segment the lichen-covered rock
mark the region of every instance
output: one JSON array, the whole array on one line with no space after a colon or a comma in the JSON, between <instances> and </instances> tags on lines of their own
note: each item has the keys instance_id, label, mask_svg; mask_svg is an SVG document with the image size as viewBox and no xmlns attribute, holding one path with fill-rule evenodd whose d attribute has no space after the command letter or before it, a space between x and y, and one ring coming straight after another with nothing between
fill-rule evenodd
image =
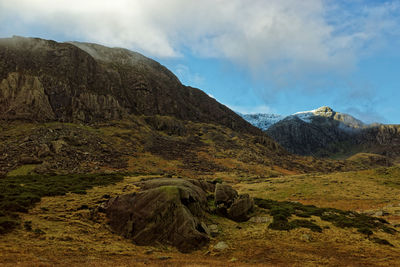
<instances>
[{"instance_id":1,"label":"lichen-covered rock","mask_svg":"<svg viewBox=\"0 0 400 267\"><path fill-rule=\"evenodd\" d=\"M20 159L20 163L23 164L38 164L42 163L42 161L35 157L24 155L22 155Z\"/></svg>"},{"instance_id":2,"label":"lichen-covered rock","mask_svg":"<svg viewBox=\"0 0 400 267\"><path fill-rule=\"evenodd\" d=\"M216 184L215 195L215 202L217 205L221 204L225 204L226 206L230 206L238 195L237 191L232 188L231 186L224 184Z\"/></svg>"},{"instance_id":3,"label":"lichen-covered rock","mask_svg":"<svg viewBox=\"0 0 400 267\"><path fill-rule=\"evenodd\" d=\"M50 155L51 153L49 146L46 144L41 144L36 148L38 157L41 158L45 157Z\"/></svg>"},{"instance_id":4,"label":"lichen-covered rock","mask_svg":"<svg viewBox=\"0 0 400 267\"><path fill-rule=\"evenodd\" d=\"M1 117L16 119L25 119L27 118L35 120L55 120L55 115L50 104L48 97L45 93L43 85L37 77L32 75L22 74L15 72L9 72L6 77L0 83L0 111Z\"/></svg>"},{"instance_id":5,"label":"lichen-covered rock","mask_svg":"<svg viewBox=\"0 0 400 267\"><path fill-rule=\"evenodd\" d=\"M120 196L109 200L104 207L112 230L119 234L131 239L137 244L142 245L151 245L159 242L177 247L181 252L189 252L199 248L208 243L210 237L205 233L209 230L204 228L204 224L202 221L204 213L207 208L207 204L205 192L200 188L185 180L173 179L156 179L141 183L143 191L136 193Z\"/></svg>"},{"instance_id":6,"label":"lichen-covered rock","mask_svg":"<svg viewBox=\"0 0 400 267\"><path fill-rule=\"evenodd\" d=\"M238 222L243 221L247 221L249 218L249 213L253 210L254 206L254 202L252 198L248 194L240 195L230 186L226 184L217 184L215 191L215 198L216 212L220 215L231 219Z\"/></svg>"},{"instance_id":7,"label":"lichen-covered rock","mask_svg":"<svg viewBox=\"0 0 400 267\"><path fill-rule=\"evenodd\" d=\"M235 221L247 221L249 218L249 213L253 210L254 206L254 202L252 198L250 198L248 194L242 194L244 195L239 195L234 201L227 211L227 214L229 218Z\"/></svg>"},{"instance_id":8,"label":"lichen-covered rock","mask_svg":"<svg viewBox=\"0 0 400 267\"><path fill-rule=\"evenodd\" d=\"M51 147L54 153L59 154L60 154L63 148L64 147L68 145L64 140L55 140L57 141L52 141L51 143Z\"/></svg>"}]
</instances>

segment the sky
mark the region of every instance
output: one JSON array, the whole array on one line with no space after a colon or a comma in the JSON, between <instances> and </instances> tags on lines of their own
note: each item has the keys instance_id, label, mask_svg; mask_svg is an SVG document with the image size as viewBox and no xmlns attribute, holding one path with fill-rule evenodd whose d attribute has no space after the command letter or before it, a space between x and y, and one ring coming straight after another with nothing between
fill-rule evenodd
<instances>
[{"instance_id":1,"label":"sky","mask_svg":"<svg viewBox=\"0 0 400 267\"><path fill-rule=\"evenodd\" d=\"M300 111L310 110L323 106L329 106L338 111L348 113L366 122L400 123L400 0L201 0L50 0L0 0L0 37L10 37L14 35L37 37L59 41L81 41L92 42L114 47L122 47L142 53L168 67L184 84L199 88L233 110L243 113L272 113L287 115Z\"/></svg>"}]
</instances>

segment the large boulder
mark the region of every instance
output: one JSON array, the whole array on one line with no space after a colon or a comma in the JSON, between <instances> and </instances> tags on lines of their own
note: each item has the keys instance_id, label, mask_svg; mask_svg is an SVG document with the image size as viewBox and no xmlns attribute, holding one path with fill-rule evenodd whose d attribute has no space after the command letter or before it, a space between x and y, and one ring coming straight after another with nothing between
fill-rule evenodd
<instances>
[{"instance_id":1,"label":"large boulder","mask_svg":"<svg viewBox=\"0 0 400 267\"><path fill-rule=\"evenodd\" d=\"M253 210L254 206L254 202L252 198L247 194L243 194L236 198L232 204L228 209L227 212L228 218L229 218L235 221L247 221L249 218L249 213Z\"/></svg>"},{"instance_id":2,"label":"large boulder","mask_svg":"<svg viewBox=\"0 0 400 267\"><path fill-rule=\"evenodd\" d=\"M189 252L199 248L208 243L209 239L205 225L202 221L204 213L207 209L207 200L205 191L199 187L187 181L179 179L157 179L140 183L143 192L128 194L111 199L105 204L105 209L112 230L119 234L131 239L138 245L151 245L157 242L171 245L176 247L182 252Z\"/></svg>"},{"instance_id":3,"label":"large boulder","mask_svg":"<svg viewBox=\"0 0 400 267\"><path fill-rule=\"evenodd\" d=\"M216 184L202 180L189 180L166 178L142 181L134 184L142 189L138 192L120 196L111 199L103 205L111 228L114 232L132 240L139 245L152 245L158 242L174 246L182 252L190 252L203 246L209 242L209 235L215 235L215 230L208 228L205 223L205 213L209 211L207 199L207 192L214 192L218 214L236 221L245 221L249 219L248 215L254 207L253 200L247 195L240 195L231 186L224 184Z\"/></svg>"},{"instance_id":4,"label":"large boulder","mask_svg":"<svg viewBox=\"0 0 400 267\"><path fill-rule=\"evenodd\" d=\"M249 213L253 210L254 206L254 202L252 198L250 198L248 194L241 195L235 190L230 186L226 184L217 184L214 195L215 195L215 200L216 210L219 215L224 216L238 222L245 221L249 220Z\"/></svg>"},{"instance_id":5,"label":"large boulder","mask_svg":"<svg viewBox=\"0 0 400 267\"><path fill-rule=\"evenodd\" d=\"M238 195L237 191L232 188L231 186L224 184L218 184L216 185L215 194L215 202L217 205L222 204L224 204L230 206Z\"/></svg>"}]
</instances>

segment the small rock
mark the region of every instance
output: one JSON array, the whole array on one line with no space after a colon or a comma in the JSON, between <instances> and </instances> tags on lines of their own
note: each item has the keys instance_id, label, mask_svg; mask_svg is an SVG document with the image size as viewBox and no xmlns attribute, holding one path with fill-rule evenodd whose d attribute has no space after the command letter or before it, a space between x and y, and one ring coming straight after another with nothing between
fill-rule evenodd
<instances>
[{"instance_id":1,"label":"small rock","mask_svg":"<svg viewBox=\"0 0 400 267\"><path fill-rule=\"evenodd\" d=\"M155 252L152 250L148 250L144 253L147 255L153 254Z\"/></svg>"},{"instance_id":2,"label":"small rock","mask_svg":"<svg viewBox=\"0 0 400 267\"><path fill-rule=\"evenodd\" d=\"M308 242L312 241L312 237L308 234L304 234L301 236L301 240Z\"/></svg>"},{"instance_id":3,"label":"small rock","mask_svg":"<svg viewBox=\"0 0 400 267\"><path fill-rule=\"evenodd\" d=\"M45 144L41 144L37 149L37 154L39 158L43 158L50 155L51 153L50 148Z\"/></svg>"},{"instance_id":4,"label":"small rock","mask_svg":"<svg viewBox=\"0 0 400 267\"><path fill-rule=\"evenodd\" d=\"M224 250L230 247L225 243L226 242L221 241L217 243L214 247L215 250L223 251Z\"/></svg>"},{"instance_id":5,"label":"small rock","mask_svg":"<svg viewBox=\"0 0 400 267\"><path fill-rule=\"evenodd\" d=\"M251 217L249 221L255 223L268 223L272 221L272 218L271 217L263 216L261 217Z\"/></svg>"},{"instance_id":6,"label":"small rock","mask_svg":"<svg viewBox=\"0 0 400 267\"><path fill-rule=\"evenodd\" d=\"M229 262L236 262L238 259L234 257L230 259Z\"/></svg>"},{"instance_id":7,"label":"small rock","mask_svg":"<svg viewBox=\"0 0 400 267\"><path fill-rule=\"evenodd\" d=\"M43 162L35 157L27 156L22 156L20 159L20 163L23 164L39 164Z\"/></svg>"},{"instance_id":8,"label":"small rock","mask_svg":"<svg viewBox=\"0 0 400 267\"><path fill-rule=\"evenodd\" d=\"M202 223L201 221L200 226L207 235L211 235L211 233L209 229L205 223L203 221Z\"/></svg>"},{"instance_id":9,"label":"small rock","mask_svg":"<svg viewBox=\"0 0 400 267\"><path fill-rule=\"evenodd\" d=\"M366 211L364 212L361 213L368 216L374 216L375 214L375 212L373 211Z\"/></svg>"},{"instance_id":10,"label":"small rock","mask_svg":"<svg viewBox=\"0 0 400 267\"><path fill-rule=\"evenodd\" d=\"M212 224L214 225L209 225L208 228L210 232L210 235L213 237L217 236L219 232L218 227L216 224Z\"/></svg>"},{"instance_id":11,"label":"small rock","mask_svg":"<svg viewBox=\"0 0 400 267\"><path fill-rule=\"evenodd\" d=\"M216 178L211 182L214 184L218 184L216 183L222 184L223 183L223 179L221 178Z\"/></svg>"},{"instance_id":12,"label":"small rock","mask_svg":"<svg viewBox=\"0 0 400 267\"><path fill-rule=\"evenodd\" d=\"M62 140L58 140L56 141L52 141L51 144L52 150L57 154L59 154L62 150L63 147L67 145L68 144L64 141Z\"/></svg>"},{"instance_id":13,"label":"small rock","mask_svg":"<svg viewBox=\"0 0 400 267\"><path fill-rule=\"evenodd\" d=\"M157 259L160 260L167 260L173 258L170 256L158 256Z\"/></svg>"},{"instance_id":14,"label":"small rock","mask_svg":"<svg viewBox=\"0 0 400 267\"><path fill-rule=\"evenodd\" d=\"M378 211L376 212L375 212L374 216L383 216L383 211Z\"/></svg>"}]
</instances>

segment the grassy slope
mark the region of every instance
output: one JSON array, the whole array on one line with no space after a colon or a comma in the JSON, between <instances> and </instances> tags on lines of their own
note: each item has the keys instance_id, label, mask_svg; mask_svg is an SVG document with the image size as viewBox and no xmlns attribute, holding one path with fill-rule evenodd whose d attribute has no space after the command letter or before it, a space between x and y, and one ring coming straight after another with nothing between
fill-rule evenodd
<instances>
[{"instance_id":1,"label":"grassy slope","mask_svg":"<svg viewBox=\"0 0 400 267\"><path fill-rule=\"evenodd\" d=\"M91 208L96 207L106 193L112 196L137 190L132 182L155 176L136 176L126 178L116 184L89 189L85 195L69 193L63 196L45 197L27 214L21 214L22 220L31 222L32 230L28 231L22 227L7 235L0 237L0 246L1 264L7 264L11 266L17 262L26 265L44 263L68 265L105 266L111 263L115 265L158 265L163 264L197 266L196 264L219 266L253 264L271 264L281 266L293 265L304 266L305 262L310 265L326 265L339 266L350 265L395 266L400 260L400 234L393 235L377 230L375 236L389 241L394 247L377 244L373 242L354 228L341 228L312 215L312 220L324 230L320 233L304 228L297 228L290 231L279 231L268 228L268 223L237 223L213 215L209 217L209 223L218 223L221 233L211 240L210 246L190 254L181 254L172 248L163 246L149 247L139 247L116 235L111 234L105 223L105 218L92 212ZM245 179L232 172L229 177L232 182L239 182L235 187L242 192L247 192L254 196L279 200L294 200L304 203L350 210L365 211L385 209L391 214L383 217L393 224L400 224L400 204L399 167L356 172L336 173L325 175L300 175L269 178L267 182L262 178ZM212 247L219 241L225 241L230 248L221 252ZM266 210L256 210L256 216L268 216ZM283 195L279 192L301 192L301 195ZM165 261L161 257L171 257Z\"/></svg>"},{"instance_id":2,"label":"grassy slope","mask_svg":"<svg viewBox=\"0 0 400 267\"><path fill-rule=\"evenodd\" d=\"M5 177L0 179L0 234L8 232L14 229L20 223L19 219L18 212L27 212L33 206L43 198L41 197L50 196L64 195L69 192L80 194L85 194L87 189L100 185L107 185L122 180L123 176L119 174L83 174L79 175L61 175L45 176L37 175L13 176Z\"/></svg>"},{"instance_id":3,"label":"grassy slope","mask_svg":"<svg viewBox=\"0 0 400 267\"><path fill-rule=\"evenodd\" d=\"M295 174L311 172L328 172L367 168L379 165L372 162L320 160L309 157L299 157L288 154L267 138L257 137L238 133L225 127L210 124L186 122L163 116L150 117L132 116L131 121L120 121L88 126L66 123L29 124L18 122L2 124L0 134L0 176L8 173L12 175L20 175L37 172L42 173L80 173L114 171L127 171L145 174L176 174L188 177L197 177L201 175L212 175L218 172L236 173L245 176L255 176L272 177L283 174ZM23 157L39 158L39 163L24 163ZM43 155L43 146L49 150Z\"/></svg>"}]
</instances>

